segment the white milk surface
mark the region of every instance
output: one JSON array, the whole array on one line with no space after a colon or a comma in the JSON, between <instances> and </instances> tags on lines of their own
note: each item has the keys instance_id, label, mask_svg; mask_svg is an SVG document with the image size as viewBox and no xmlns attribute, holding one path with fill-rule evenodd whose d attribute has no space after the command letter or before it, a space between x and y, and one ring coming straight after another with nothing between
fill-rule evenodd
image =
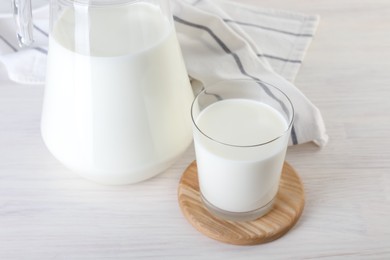
<instances>
[{"instance_id":1,"label":"white milk surface","mask_svg":"<svg viewBox=\"0 0 390 260\"><path fill-rule=\"evenodd\" d=\"M226 211L237 212L246 212L261 208L273 199L277 192L289 134L285 132L288 128L287 122L278 111L268 105L255 101L240 99L230 99L216 102L203 110L196 120L197 126L207 137L195 130L195 145L201 194L216 207ZM276 138L278 139L267 144L258 145Z\"/></svg>"},{"instance_id":2,"label":"white milk surface","mask_svg":"<svg viewBox=\"0 0 390 260\"><path fill-rule=\"evenodd\" d=\"M193 96L173 26L160 12L159 9L150 4L135 3L128 7L124 6L105 8L90 8L88 17L83 9L67 10L54 25L49 44L48 67L42 118L42 135L45 143L54 156L64 164L89 179L108 184L123 184L137 182L153 176L167 169L192 141L191 123L188 115ZM74 29L75 20L78 26Z\"/></svg>"}]
</instances>

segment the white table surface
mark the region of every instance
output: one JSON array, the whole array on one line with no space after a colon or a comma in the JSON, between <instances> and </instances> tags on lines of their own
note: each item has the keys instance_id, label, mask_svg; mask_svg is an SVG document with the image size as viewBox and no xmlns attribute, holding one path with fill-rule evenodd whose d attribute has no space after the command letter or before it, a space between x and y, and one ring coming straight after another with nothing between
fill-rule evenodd
<instances>
[{"instance_id":1,"label":"white table surface","mask_svg":"<svg viewBox=\"0 0 390 260\"><path fill-rule=\"evenodd\" d=\"M48 152L41 140L39 126L43 87L20 85L7 81L4 68L0 66L0 259L141 259L145 258L178 259L390 259L390 18L390 2L386 0L293 0L247 0L242 1L260 6L291 10L321 15L321 22L295 83L322 111L330 138L329 144L321 150L311 143L289 148L287 159L299 172L304 182L307 200L303 215L297 225L285 236L273 242L257 246L235 246L220 243L203 236L188 223L180 211L177 201L177 185L182 172L195 157L192 146L172 168L155 178L136 185L114 187L99 185L82 179L59 164Z\"/></svg>"}]
</instances>

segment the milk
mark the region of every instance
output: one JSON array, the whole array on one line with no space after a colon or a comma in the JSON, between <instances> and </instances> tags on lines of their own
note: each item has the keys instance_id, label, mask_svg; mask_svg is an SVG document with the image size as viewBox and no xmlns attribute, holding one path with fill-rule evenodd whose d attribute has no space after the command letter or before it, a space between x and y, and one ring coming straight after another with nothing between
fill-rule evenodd
<instances>
[{"instance_id":1,"label":"milk","mask_svg":"<svg viewBox=\"0 0 390 260\"><path fill-rule=\"evenodd\" d=\"M285 155L289 133L288 124L281 114L270 106L257 101L242 99L227 99L212 104L204 109L195 120L196 126L194 137L199 178L200 188L203 197L214 206L225 211L234 212L246 212L256 210L270 204L277 192L282 167Z\"/></svg>"},{"instance_id":2,"label":"milk","mask_svg":"<svg viewBox=\"0 0 390 260\"><path fill-rule=\"evenodd\" d=\"M188 114L193 97L172 23L162 15L159 9L150 4L136 3L129 6L90 8L86 16L82 7L66 11L54 25L49 42L48 67L42 118L42 133L43 139L51 153L65 165L87 178L107 184L121 184L137 182L153 176L167 169L189 145L192 140L191 124ZM76 28L72 25L74 21L78 24Z\"/></svg>"}]
</instances>

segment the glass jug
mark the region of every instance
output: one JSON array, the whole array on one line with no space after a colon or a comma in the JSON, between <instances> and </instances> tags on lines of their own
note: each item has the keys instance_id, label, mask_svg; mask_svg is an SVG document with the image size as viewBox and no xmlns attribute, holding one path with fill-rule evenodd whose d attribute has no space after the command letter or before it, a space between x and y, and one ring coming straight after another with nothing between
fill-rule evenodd
<instances>
[{"instance_id":1,"label":"glass jug","mask_svg":"<svg viewBox=\"0 0 390 260\"><path fill-rule=\"evenodd\" d=\"M193 96L177 39L168 0L52 0L50 7L50 30L46 80L41 125L42 137L50 152L61 162L84 177L105 184L126 184L145 180L167 169L185 151L192 141L192 134L189 113ZM13 0L19 29L18 36L21 45L29 45L33 42L31 34L31 0Z\"/></svg>"}]
</instances>

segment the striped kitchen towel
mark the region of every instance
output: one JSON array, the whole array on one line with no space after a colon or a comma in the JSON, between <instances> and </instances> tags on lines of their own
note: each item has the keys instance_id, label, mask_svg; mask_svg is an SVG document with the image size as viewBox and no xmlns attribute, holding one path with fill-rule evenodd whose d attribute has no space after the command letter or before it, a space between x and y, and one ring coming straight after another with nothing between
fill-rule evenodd
<instances>
[{"instance_id":1,"label":"striped kitchen towel","mask_svg":"<svg viewBox=\"0 0 390 260\"><path fill-rule=\"evenodd\" d=\"M285 92L293 102L296 112L295 120L291 135L290 144L298 144L312 141L320 146L325 145L328 138L320 111L292 83L302 63L305 54L312 39L319 20L318 16L306 15L284 11L256 8L223 0L172 0L175 25L186 66L194 87L226 79L246 78L259 80L277 86ZM0 59L6 67L10 79L21 83L34 84L40 84L44 83L45 64L47 49L47 10L36 14L34 27L37 43L33 49L21 50L17 47L12 21L0 21Z\"/></svg>"}]
</instances>

